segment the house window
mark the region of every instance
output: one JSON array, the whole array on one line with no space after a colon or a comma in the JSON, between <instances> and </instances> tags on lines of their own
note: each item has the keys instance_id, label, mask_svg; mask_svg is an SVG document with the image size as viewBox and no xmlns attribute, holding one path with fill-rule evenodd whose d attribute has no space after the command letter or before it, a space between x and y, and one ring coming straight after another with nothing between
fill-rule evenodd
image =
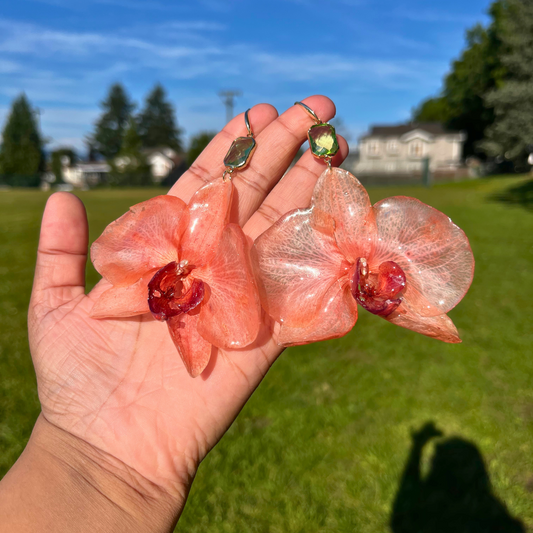
<instances>
[{"instance_id":1,"label":"house window","mask_svg":"<svg viewBox=\"0 0 533 533\"><path fill-rule=\"evenodd\" d=\"M386 148L388 153L391 154L397 154L399 150L398 142L395 140L388 140Z\"/></svg>"},{"instance_id":2,"label":"house window","mask_svg":"<svg viewBox=\"0 0 533 533\"><path fill-rule=\"evenodd\" d=\"M425 150L424 143L419 140L415 140L410 143L409 148L409 154L411 157L420 158L424 155Z\"/></svg>"},{"instance_id":3,"label":"house window","mask_svg":"<svg viewBox=\"0 0 533 533\"><path fill-rule=\"evenodd\" d=\"M378 156L379 154L379 145L378 141L369 141L367 147L367 152L369 156Z\"/></svg>"}]
</instances>

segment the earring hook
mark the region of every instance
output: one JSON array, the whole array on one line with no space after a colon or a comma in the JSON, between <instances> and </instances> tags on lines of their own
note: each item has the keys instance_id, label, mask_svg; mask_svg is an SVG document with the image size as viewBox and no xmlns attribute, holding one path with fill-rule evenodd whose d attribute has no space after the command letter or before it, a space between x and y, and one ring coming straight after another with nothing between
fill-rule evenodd
<instances>
[{"instance_id":1,"label":"earring hook","mask_svg":"<svg viewBox=\"0 0 533 533\"><path fill-rule=\"evenodd\" d=\"M321 124L322 122L318 117L314 111L312 109L302 102L297 101L296 103L295 101L295 105L298 105L304 108L305 111L315 120L316 124Z\"/></svg>"},{"instance_id":2,"label":"earring hook","mask_svg":"<svg viewBox=\"0 0 533 533\"><path fill-rule=\"evenodd\" d=\"M250 109L249 109L245 111L244 117L245 123L248 133L248 137L254 137L249 120L249 113Z\"/></svg>"}]
</instances>

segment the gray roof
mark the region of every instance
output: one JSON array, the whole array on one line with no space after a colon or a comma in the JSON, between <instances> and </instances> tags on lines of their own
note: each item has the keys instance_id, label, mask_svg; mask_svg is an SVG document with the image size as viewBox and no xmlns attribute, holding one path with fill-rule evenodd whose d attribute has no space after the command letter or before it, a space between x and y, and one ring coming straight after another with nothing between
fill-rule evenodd
<instances>
[{"instance_id":1,"label":"gray roof","mask_svg":"<svg viewBox=\"0 0 533 533\"><path fill-rule=\"evenodd\" d=\"M376 137L398 137L415 130L422 130L430 134L435 135L458 134L462 132L447 130L442 123L436 122L411 122L411 123L392 125L379 125L371 126L370 132L362 136L361 138Z\"/></svg>"}]
</instances>

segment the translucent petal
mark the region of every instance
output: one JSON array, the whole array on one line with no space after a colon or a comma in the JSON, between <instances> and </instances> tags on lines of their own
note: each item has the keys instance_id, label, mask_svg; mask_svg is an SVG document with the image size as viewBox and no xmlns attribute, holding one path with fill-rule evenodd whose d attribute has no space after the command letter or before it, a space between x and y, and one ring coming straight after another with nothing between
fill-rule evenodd
<instances>
[{"instance_id":1,"label":"translucent petal","mask_svg":"<svg viewBox=\"0 0 533 533\"><path fill-rule=\"evenodd\" d=\"M372 206L366 190L356 178L348 171L338 168L326 169L319 178L315 187L313 195L312 205L332 216L335 221L335 237L339 248L348 260L353 263L360 257L368 257L374 239L377 233Z\"/></svg>"},{"instance_id":2,"label":"translucent petal","mask_svg":"<svg viewBox=\"0 0 533 533\"><path fill-rule=\"evenodd\" d=\"M191 266L197 267L208 263L215 253L223 231L228 222L234 186L230 180L217 179L198 190L191 199L189 203L189 224L181 242L180 260L188 260Z\"/></svg>"},{"instance_id":3,"label":"translucent petal","mask_svg":"<svg viewBox=\"0 0 533 533\"><path fill-rule=\"evenodd\" d=\"M91 247L91 259L96 269L101 275L115 286L125 286L133 284L148 271L159 268L177 259L179 241L188 221L187 206L180 198L163 195L135 205L124 215L109 225Z\"/></svg>"},{"instance_id":4,"label":"translucent petal","mask_svg":"<svg viewBox=\"0 0 533 533\"><path fill-rule=\"evenodd\" d=\"M403 299L409 302L410 308L419 315L428 316L436 316L445 313L457 305L467 291L473 279L474 259L467 237L446 215L414 198L402 197L393 197L378 202L374 207L378 230L378 238L376 242L374 252L369 259L371 270L375 270L383 261L395 261L406 273L406 288Z\"/></svg>"},{"instance_id":5,"label":"translucent petal","mask_svg":"<svg viewBox=\"0 0 533 533\"><path fill-rule=\"evenodd\" d=\"M258 335L260 325L261 311L258 294L250 264L248 247L245 236L241 228L235 224L229 224L223 231L217 252L209 264L194 271L194 276L200 279L209 286L209 294L202 303L198 325L198 331L203 337L216 346L226 348L237 348L246 346L252 343Z\"/></svg>"},{"instance_id":6,"label":"translucent petal","mask_svg":"<svg viewBox=\"0 0 533 533\"><path fill-rule=\"evenodd\" d=\"M396 325L448 343L460 343L461 341L458 335L457 329L449 317L443 313L439 315L431 316L422 316L413 311L405 301L392 314L383 318Z\"/></svg>"},{"instance_id":7,"label":"translucent petal","mask_svg":"<svg viewBox=\"0 0 533 533\"><path fill-rule=\"evenodd\" d=\"M90 313L90 317L97 318L128 317L148 313L150 312L148 301L148 284L154 271L152 271L135 283L126 287L112 287L100 295Z\"/></svg>"},{"instance_id":8,"label":"translucent petal","mask_svg":"<svg viewBox=\"0 0 533 533\"><path fill-rule=\"evenodd\" d=\"M278 345L289 346L303 344L341 337L348 333L356 323L357 317L357 305L351 294L350 285L347 278L333 283L327 291L318 307L318 311L306 325L299 327L291 327L285 323L281 324L281 329L278 339Z\"/></svg>"},{"instance_id":9,"label":"translucent petal","mask_svg":"<svg viewBox=\"0 0 533 533\"><path fill-rule=\"evenodd\" d=\"M254 259L262 304L267 312L277 321L293 327L305 327L321 312L320 306L324 296L330 287L338 280L346 275L349 265L337 247L334 236L334 221L330 216L317 209L313 209L292 211L283 217L257 239L254 246Z\"/></svg>"},{"instance_id":10,"label":"translucent petal","mask_svg":"<svg viewBox=\"0 0 533 533\"><path fill-rule=\"evenodd\" d=\"M209 362L213 346L198 333L197 328L199 315L196 310L188 314L184 314L170 318L167 322L170 334L187 370L191 377L196 377L201 374Z\"/></svg>"}]
</instances>

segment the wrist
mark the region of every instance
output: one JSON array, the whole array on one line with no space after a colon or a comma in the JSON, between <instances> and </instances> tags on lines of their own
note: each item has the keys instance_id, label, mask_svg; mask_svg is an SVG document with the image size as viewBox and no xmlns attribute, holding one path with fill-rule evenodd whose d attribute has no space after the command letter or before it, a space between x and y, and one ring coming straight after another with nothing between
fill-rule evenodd
<instances>
[{"instance_id":1,"label":"wrist","mask_svg":"<svg viewBox=\"0 0 533 533\"><path fill-rule=\"evenodd\" d=\"M8 517L8 522L0 526L0 531L72 531L157 532L172 531L185 503L188 486L172 494L151 482L117 459L50 423L41 415L38 419L28 445L16 464L0 484L0 515Z\"/></svg>"}]
</instances>

